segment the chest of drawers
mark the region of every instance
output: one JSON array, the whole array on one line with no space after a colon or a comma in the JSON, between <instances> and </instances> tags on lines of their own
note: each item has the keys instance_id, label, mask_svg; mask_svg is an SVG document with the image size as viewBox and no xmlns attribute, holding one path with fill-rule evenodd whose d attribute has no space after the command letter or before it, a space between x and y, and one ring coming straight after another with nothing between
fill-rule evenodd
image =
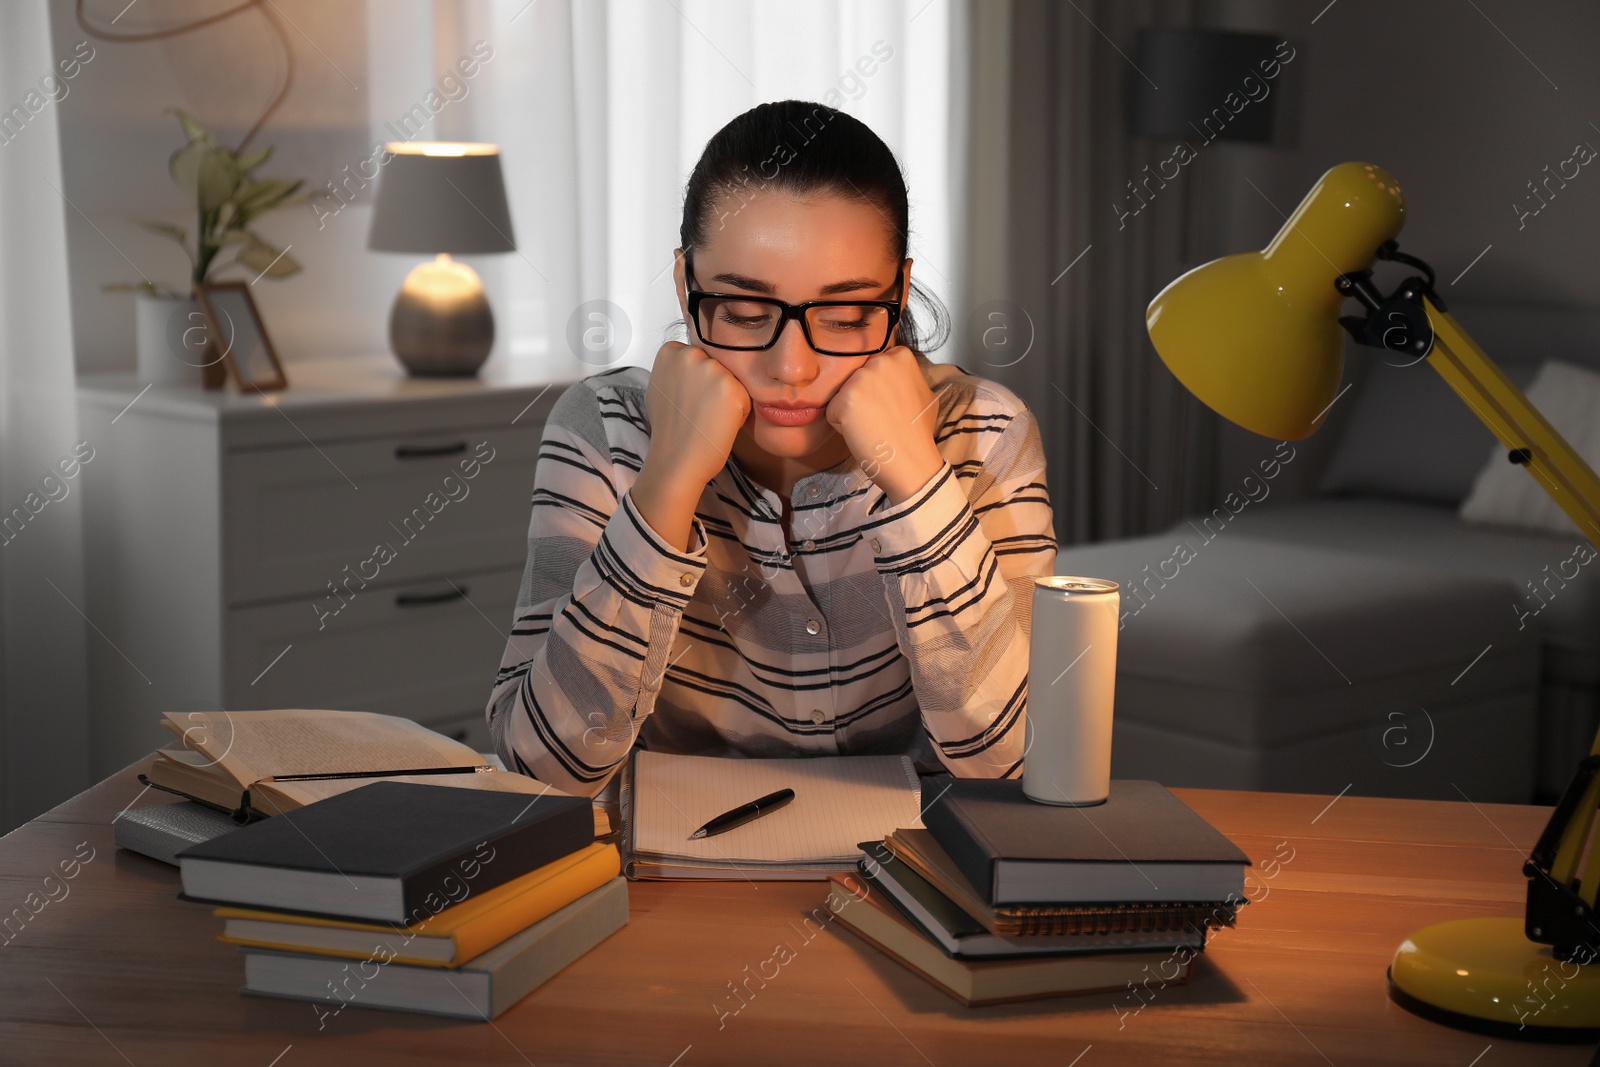
<instances>
[{"instance_id":1,"label":"chest of drawers","mask_svg":"<svg viewBox=\"0 0 1600 1067\"><path fill-rule=\"evenodd\" d=\"M164 711L300 707L345 708L404 715L488 752L483 711L507 636L525 559L529 503L542 422L565 385L539 383L532 372L486 367L480 379L410 379L387 355L289 365L290 389L269 396L243 396L165 384L147 387L130 376L85 376L79 380L80 435L96 452L82 468L87 616L89 623L92 773L102 778L174 737L158 724Z\"/></svg>"}]
</instances>

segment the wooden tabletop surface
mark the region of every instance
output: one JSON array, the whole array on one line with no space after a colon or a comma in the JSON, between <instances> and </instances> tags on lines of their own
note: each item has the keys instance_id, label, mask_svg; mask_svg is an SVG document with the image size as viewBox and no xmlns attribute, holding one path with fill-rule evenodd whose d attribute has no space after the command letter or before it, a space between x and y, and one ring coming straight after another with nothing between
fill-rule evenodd
<instances>
[{"instance_id":1,"label":"wooden tabletop surface","mask_svg":"<svg viewBox=\"0 0 1600 1067\"><path fill-rule=\"evenodd\" d=\"M825 896L820 882L632 882L628 925L493 1022L482 1023L347 1007L336 1013L305 1003L240 995L244 963L235 949L214 940L221 924L206 907L177 900L177 869L113 846L110 822L120 810L173 799L138 784L139 762L0 839L0 918L12 917L0 940L0 1064L272 1067L603 1063L671 1067L718 1064L1024 1065L1095 1067L1113 1064L1556 1065L1589 1063L1592 1047L1538 1045L1458 1032L1415 1017L1386 999L1384 972L1399 941L1416 928L1455 917L1521 915L1526 884L1519 867L1550 812L1542 807L1180 789L1173 791L1250 855L1257 866L1236 928L1215 932L1187 985L1097 994L968 1010L841 928L800 923ZM743 1001L729 991L776 957L787 962ZM59 864L78 859L75 878L62 880Z\"/></svg>"}]
</instances>

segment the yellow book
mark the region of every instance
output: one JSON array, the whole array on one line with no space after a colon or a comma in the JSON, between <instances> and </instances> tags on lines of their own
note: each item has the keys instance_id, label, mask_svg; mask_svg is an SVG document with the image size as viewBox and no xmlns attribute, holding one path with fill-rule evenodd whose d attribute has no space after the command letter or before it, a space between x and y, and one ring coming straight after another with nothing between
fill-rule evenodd
<instances>
[{"instance_id":1,"label":"yellow book","mask_svg":"<svg viewBox=\"0 0 1600 1067\"><path fill-rule=\"evenodd\" d=\"M426 919L409 925L346 921L249 908L219 907L212 914L227 921L217 940L231 944L422 966L457 967L612 880L622 869L616 845L597 843L481 894L474 894Z\"/></svg>"}]
</instances>

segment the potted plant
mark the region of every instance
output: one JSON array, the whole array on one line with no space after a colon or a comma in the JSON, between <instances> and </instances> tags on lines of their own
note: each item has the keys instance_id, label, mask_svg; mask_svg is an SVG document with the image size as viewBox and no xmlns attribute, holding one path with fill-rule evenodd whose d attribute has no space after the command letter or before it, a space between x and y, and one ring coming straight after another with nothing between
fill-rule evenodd
<instances>
[{"instance_id":1,"label":"potted plant","mask_svg":"<svg viewBox=\"0 0 1600 1067\"><path fill-rule=\"evenodd\" d=\"M203 321L192 287L214 280L221 273L237 266L256 276L284 279L301 271L298 262L252 228L256 220L269 211L306 202L301 180L258 178L254 173L271 157L271 146L247 152L224 145L193 116L178 108L165 109L178 118L187 141L170 156L168 169L173 181L195 204L197 221L192 240L186 228L166 222L142 220L140 226L174 240L188 257L191 268L187 292L148 281L110 285L106 289L135 292L138 371L143 379L157 381L193 380L196 368L207 368L207 385L220 385L220 378L213 375L216 356L208 354Z\"/></svg>"}]
</instances>

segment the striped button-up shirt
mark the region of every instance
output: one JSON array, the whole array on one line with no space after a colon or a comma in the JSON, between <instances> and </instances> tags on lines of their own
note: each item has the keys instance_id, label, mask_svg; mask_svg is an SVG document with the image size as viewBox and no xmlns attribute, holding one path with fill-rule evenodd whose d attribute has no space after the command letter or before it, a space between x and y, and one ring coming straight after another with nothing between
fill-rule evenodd
<instances>
[{"instance_id":1,"label":"striped button-up shirt","mask_svg":"<svg viewBox=\"0 0 1600 1067\"><path fill-rule=\"evenodd\" d=\"M533 490L528 555L510 636L486 711L497 751L508 767L578 795L599 795L635 744L658 751L742 757L912 753L925 765L967 777L1017 777L1023 756L1032 578L1053 573L1056 548L1037 423L1017 397L1001 385L922 360L939 408L935 442L946 463L917 494L895 506L854 459L797 481L787 502L729 461L700 497L687 552L670 546L645 522L628 493L650 448L645 369L627 368L587 378L562 394L545 425Z\"/></svg>"}]
</instances>

